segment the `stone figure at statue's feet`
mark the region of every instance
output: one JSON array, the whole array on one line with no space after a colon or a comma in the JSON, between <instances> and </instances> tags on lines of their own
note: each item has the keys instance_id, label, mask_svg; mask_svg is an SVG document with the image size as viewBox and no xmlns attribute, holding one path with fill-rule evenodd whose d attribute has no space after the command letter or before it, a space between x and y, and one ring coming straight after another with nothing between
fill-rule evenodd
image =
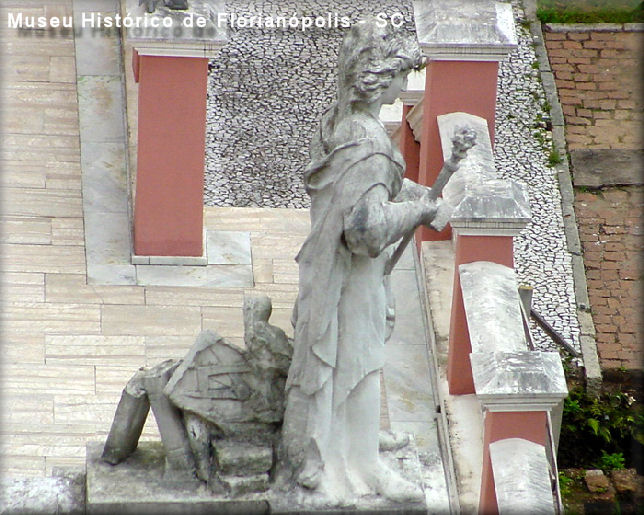
<instances>
[{"instance_id":1,"label":"stone figure at statue's feet","mask_svg":"<svg viewBox=\"0 0 644 515\"><path fill-rule=\"evenodd\" d=\"M282 329L270 324L271 302L267 296L249 297L244 298L245 349L231 345L212 331L203 331L182 360L168 360L154 367L137 372L125 388L104 448L103 459L113 465L123 461L136 449L142 428L151 406L155 416L166 454L165 477L170 480L192 480L196 477L207 482L210 489L217 493L235 496L251 492L262 492L268 489L271 470L274 464L274 450L284 412L284 387L292 353L292 344Z\"/></svg>"}]
</instances>

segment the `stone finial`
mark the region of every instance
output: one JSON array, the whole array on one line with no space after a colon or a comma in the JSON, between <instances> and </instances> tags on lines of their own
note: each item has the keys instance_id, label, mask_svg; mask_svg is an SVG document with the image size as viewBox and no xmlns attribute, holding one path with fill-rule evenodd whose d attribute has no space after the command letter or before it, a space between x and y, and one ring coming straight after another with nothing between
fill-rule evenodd
<instances>
[{"instance_id":1,"label":"stone finial","mask_svg":"<svg viewBox=\"0 0 644 515\"><path fill-rule=\"evenodd\" d=\"M479 352L470 354L474 384L477 397L483 404L485 408L491 411L542 411L549 410L567 396L568 392L560 356L555 352L526 351L516 352Z\"/></svg>"},{"instance_id":2,"label":"stone finial","mask_svg":"<svg viewBox=\"0 0 644 515\"><path fill-rule=\"evenodd\" d=\"M443 192L443 197L454 209L450 222L453 228L458 229L461 234L468 230L478 233L505 235L515 235L528 224L531 217L527 188L522 183L498 179L487 122L484 118L460 112L437 116L442 148L444 156L449 155L451 138L461 126L469 126L476 135L477 144L462 161L459 169L450 179Z\"/></svg>"},{"instance_id":3,"label":"stone finial","mask_svg":"<svg viewBox=\"0 0 644 515\"><path fill-rule=\"evenodd\" d=\"M555 514L555 507L550 483L549 466L544 446L521 438L508 438L491 443L489 447L495 486L496 497L499 514L529 513L534 514Z\"/></svg>"},{"instance_id":4,"label":"stone finial","mask_svg":"<svg viewBox=\"0 0 644 515\"><path fill-rule=\"evenodd\" d=\"M490 0L415 0L413 3L416 28L419 42L424 54L431 60L459 60L498 61L502 60L517 47L517 43L511 5L507 3L497 2Z\"/></svg>"},{"instance_id":5,"label":"stone finial","mask_svg":"<svg viewBox=\"0 0 644 515\"><path fill-rule=\"evenodd\" d=\"M460 282L472 349L473 353L500 351L511 352L527 350L527 345L520 308L520 304L515 273L512 268L492 262L481 261L459 265Z\"/></svg>"}]
</instances>

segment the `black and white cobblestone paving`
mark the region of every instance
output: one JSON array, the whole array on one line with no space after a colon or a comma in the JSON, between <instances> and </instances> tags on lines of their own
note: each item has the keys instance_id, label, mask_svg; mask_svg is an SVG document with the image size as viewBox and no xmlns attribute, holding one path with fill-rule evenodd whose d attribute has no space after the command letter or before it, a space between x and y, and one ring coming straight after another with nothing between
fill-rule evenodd
<instances>
[{"instance_id":1,"label":"black and white cobblestone paving","mask_svg":"<svg viewBox=\"0 0 644 515\"><path fill-rule=\"evenodd\" d=\"M308 161L308 144L322 112L333 100L335 92L335 66L343 28L314 28L306 30L233 27L219 57L211 62L208 100L205 204L211 206L308 207L309 200L302 186L302 172ZM525 182L528 186L533 218L529 227L515 240L516 265L520 282L534 287L533 305L563 337L579 349L579 326L576 314L572 270L563 230L560 196L554 171L549 165L550 139L543 119L546 115L545 95L535 65L536 59L529 30L521 24L525 16L519 0L512 0L520 47L500 66L496 126L495 157L500 176ZM402 12L407 30L414 31L411 1L290 0L285 2L241 0L231 0L226 3L226 12L242 15L315 16L337 13L354 21L367 14ZM552 340L538 328L532 327L537 348L555 350Z\"/></svg>"},{"instance_id":2,"label":"black and white cobblestone paving","mask_svg":"<svg viewBox=\"0 0 644 515\"><path fill-rule=\"evenodd\" d=\"M531 224L515 240L515 260L520 283L534 286L533 306L566 340L580 350L579 336L580 330L576 310L571 258L566 245L561 207L561 198L554 169L549 164L551 137L543 120L547 115L546 97L536 67L536 58L524 12L517 0L513 1L519 48L500 64L495 139L495 156L497 169L501 177L524 182L528 186L532 216ZM542 350L556 350L556 346L544 332L537 328L532 329L535 345Z\"/></svg>"},{"instance_id":3,"label":"black and white cobblestone paving","mask_svg":"<svg viewBox=\"0 0 644 515\"><path fill-rule=\"evenodd\" d=\"M307 163L309 142L322 112L333 101L335 94L335 70L338 50L343 34L343 28L311 28L304 32L298 29L233 28L229 31L229 40L218 59L211 61L208 104L206 185L205 204L213 206L309 207L309 200L302 186L302 172ZM232 0L226 3L226 12L240 15L287 16L346 16L354 21L366 15L403 13L407 30L413 30L413 12L411 1L343 0L294 0L279 2L273 1Z\"/></svg>"}]
</instances>

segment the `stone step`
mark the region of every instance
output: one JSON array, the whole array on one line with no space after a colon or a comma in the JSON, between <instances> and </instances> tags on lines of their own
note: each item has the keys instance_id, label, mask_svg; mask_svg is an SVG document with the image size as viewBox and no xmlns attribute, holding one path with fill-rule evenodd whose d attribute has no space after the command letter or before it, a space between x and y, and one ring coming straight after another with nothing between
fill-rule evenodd
<instances>
[{"instance_id":1,"label":"stone step","mask_svg":"<svg viewBox=\"0 0 644 515\"><path fill-rule=\"evenodd\" d=\"M265 473L272 468L273 460L273 451L271 446L261 446L245 443L226 441L221 441L213 442L215 456L219 466L219 473L223 476L253 477L257 474Z\"/></svg>"}]
</instances>

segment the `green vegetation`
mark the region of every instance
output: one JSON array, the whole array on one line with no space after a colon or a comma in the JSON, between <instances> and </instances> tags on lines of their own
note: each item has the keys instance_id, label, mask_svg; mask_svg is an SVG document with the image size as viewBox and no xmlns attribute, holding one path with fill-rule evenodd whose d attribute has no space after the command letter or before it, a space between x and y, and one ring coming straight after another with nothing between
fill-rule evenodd
<instances>
[{"instance_id":1,"label":"green vegetation","mask_svg":"<svg viewBox=\"0 0 644 515\"><path fill-rule=\"evenodd\" d=\"M538 0L537 7L537 16L542 23L629 23L644 22L644 2L636 0Z\"/></svg>"},{"instance_id":2,"label":"green vegetation","mask_svg":"<svg viewBox=\"0 0 644 515\"><path fill-rule=\"evenodd\" d=\"M574 483L574 479L570 477L564 472L560 470L559 474L559 484L562 497L567 497L571 494L573 485Z\"/></svg>"},{"instance_id":3,"label":"green vegetation","mask_svg":"<svg viewBox=\"0 0 644 515\"><path fill-rule=\"evenodd\" d=\"M563 162L563 159L560 154L558 150L553 146L550 150L548 158L548 163L550 167L552 167Z\"/></svg>"},{"instance_id":4,"label":"green vegetation","mask_svg":"<svg viewBox=\"0 0 644 515\"><path fill-rule=\"evenodd\" d=\"M579 186L575 186L575 190L581 193L587 193L595 195L601 195L602 193L600 188L599 187Z\"/></svg>"},{"instance_id":5,"label":"green vegetation","mask_svg":"<svg viewBox=\"0 0 644 515\"><path fill-rule=\"evenodd\" d=\"M602 455L597 461L595 465L598 469L602 469L603 471L607 471L617 469L624 469L625 460L622 452L614 453L608 453L604 450L602 450Z\"/></svg>"},{"instance_id":6,"label":"green vegetation","mask_svg":"<svg viewBox=\"0 0 644 515\"><path fill-rule=\"evenodd\" d=\"M561 468L601 468L607 470L617 468L639 466L637 458L641 453L644 445L644 411L641 405L629 394L621 391L605 392L598 398L588 398L581 386L571 389L569 396L564 402L564 409L558 456L558 463Z\"/></svg>"}]
</instances>

